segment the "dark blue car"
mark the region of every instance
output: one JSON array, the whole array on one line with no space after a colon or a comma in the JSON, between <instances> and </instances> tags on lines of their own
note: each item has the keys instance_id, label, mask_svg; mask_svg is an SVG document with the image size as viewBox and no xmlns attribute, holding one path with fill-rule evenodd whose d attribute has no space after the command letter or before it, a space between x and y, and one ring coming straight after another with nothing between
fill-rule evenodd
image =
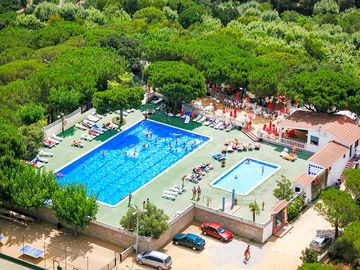
<instances>
[{"instance_id":1,"label":"dark blue car","mask_svg":"<svg viewBox=\"0 0 360 270\"><path fill-rule=\"evenodd\" d=\"M181 245L192 248L194 250L200 250L204 249L205 245L205 240L202 238L194 234L189 233L187 234L177 234L173 239L173 243L177 245Z\"/></svg>"}]
</instances>

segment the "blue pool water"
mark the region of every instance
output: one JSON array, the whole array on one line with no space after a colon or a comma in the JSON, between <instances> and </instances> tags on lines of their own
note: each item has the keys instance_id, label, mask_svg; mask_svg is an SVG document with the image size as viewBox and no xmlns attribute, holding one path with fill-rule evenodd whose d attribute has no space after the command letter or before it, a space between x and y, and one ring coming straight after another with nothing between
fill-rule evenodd
<instances>
[{"instance_id":1,"label":"blue pool water","mask_svg":"<svg viewBox=\"0 0 360 270\"><path fill-rule=\"evenodd\" d=\"M64 174L62 178L57 177L60 184L65 184L73 182L86 184L89 193L98 194L98 200L109 205L115 205L123 198L128 196L129 192L134 192L162 172L209 140L208 137L203 136L148 120L143 120L113 138L57 172L55 174Z\"/></svg>"},{"instance_id":2,"label":"blue pool water","mask_svg":"<svg viewBox=\"0 0 360 270\"><path fill-rule=\"evenodd\" d=\"M235 188L235 192L241 195L246 195L248 194L259 185L279 169L279 166L274 165L270 164L257 160L249 158L245 158L234 167L218 179L213 182L212 185L219 188L232 192Z\"/></svg>"}]
</instances>

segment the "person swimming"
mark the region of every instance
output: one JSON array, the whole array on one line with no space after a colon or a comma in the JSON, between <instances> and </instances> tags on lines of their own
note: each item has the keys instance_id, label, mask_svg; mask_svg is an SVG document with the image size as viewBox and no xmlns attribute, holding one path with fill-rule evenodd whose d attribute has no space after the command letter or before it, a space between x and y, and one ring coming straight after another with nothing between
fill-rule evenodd
<instances>
[{"instance_id":1,"label":"person swimming","mask_svg":"<svg viewBox=\"0 0 360 270\"><path fill-rule=\"evenodd\" d=\"M106 155L106 151L102 151L102 155L105 156Z\"/></svg>"}]
</instances>

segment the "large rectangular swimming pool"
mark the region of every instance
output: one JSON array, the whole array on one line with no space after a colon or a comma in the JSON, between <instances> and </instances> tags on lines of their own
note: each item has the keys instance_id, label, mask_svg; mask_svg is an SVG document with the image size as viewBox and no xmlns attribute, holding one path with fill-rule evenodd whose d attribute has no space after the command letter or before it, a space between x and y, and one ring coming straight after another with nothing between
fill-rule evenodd
<instances>
[{"instance_id":1,"label":"large rectangular swimming pool","mask_svg":"<svg viewBox=\"0 0 360 270\"><path fill-rule=\"evenodd\" d=\"M207 142L210 138L204 136L149 120L142 120L70 164L56 172L56 175L63 175L57 179L60 184L67 184L72 182L86 184L89 195L91 192L98 196L98 201L108 205L113 206L117 204L131 192L133 193L180 160Z\"/></svg>"},{"instance_id":2,"label":"large rectangular swimming pool","mask_svg":"<svg viewBox=\"0 0 360 270\"><path fill-rule=\"evenodd\" d=\"M232 192L235 188L235 192L240 195L247 195L263 182L277 171L280 167L276 165L271 164L258 160L250 158L244 158L223 175L216 180L211 183L212 186L228 191Z\"/></svg>"}]
</instances>

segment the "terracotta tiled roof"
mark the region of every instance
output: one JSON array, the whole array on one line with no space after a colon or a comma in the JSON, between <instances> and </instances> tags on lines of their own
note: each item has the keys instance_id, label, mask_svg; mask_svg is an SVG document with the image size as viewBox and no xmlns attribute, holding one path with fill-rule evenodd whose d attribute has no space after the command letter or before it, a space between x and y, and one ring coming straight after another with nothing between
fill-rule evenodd
<instances>
[{"instance_id":1,"label":"terracotta tiled roof","mask_svg":"<svg viewBox=\"0 0 360 270\"><path fill-rule=\"evenodd\" d=\"M306 174L308 173L304 173L302 174L296 178L294 182L304 187L310 185L311 183L315 178L313 176Z\"/></svg>"},{"instance_id":2,"label":"terracotta tiled roof","mask_svg":"<svg viewBox=\"0 0 360 270\"><path fill-rule=\"evenodd\" d=\"M313 130L317 130L328 133L338 138L346 143L350 145L360 138L360 126L353 120L347 116L334 114L318 113L298 110L279 123L279 127L287 127L299 129Z\"/></svg>"},{"instance_id":3,"label":"terracotta tiled roof","mask_svg":"<svg viewBox=\"0 0 360 270\"><path fill-rule=\"evenodd\" d=\"M277 214L278 213L288 205L288 201L284 200L280 200L282 201L277 202L273 209L272 213L275 214Z\"/></svg>"},{"instance_id":4,"label":"terracotta tiled roof","mask_svg":"<svg viewBox=\"0 0 360 270\"><path fill-rule=\"evenodd\" d=\"M329 168L331 166L338 160L343 157L343 155L347 153L349 149L349 148L345 146L334 141L331 141L309 159L309 161L319 165L325 168Z\"/></svg>"}]
</instances>

